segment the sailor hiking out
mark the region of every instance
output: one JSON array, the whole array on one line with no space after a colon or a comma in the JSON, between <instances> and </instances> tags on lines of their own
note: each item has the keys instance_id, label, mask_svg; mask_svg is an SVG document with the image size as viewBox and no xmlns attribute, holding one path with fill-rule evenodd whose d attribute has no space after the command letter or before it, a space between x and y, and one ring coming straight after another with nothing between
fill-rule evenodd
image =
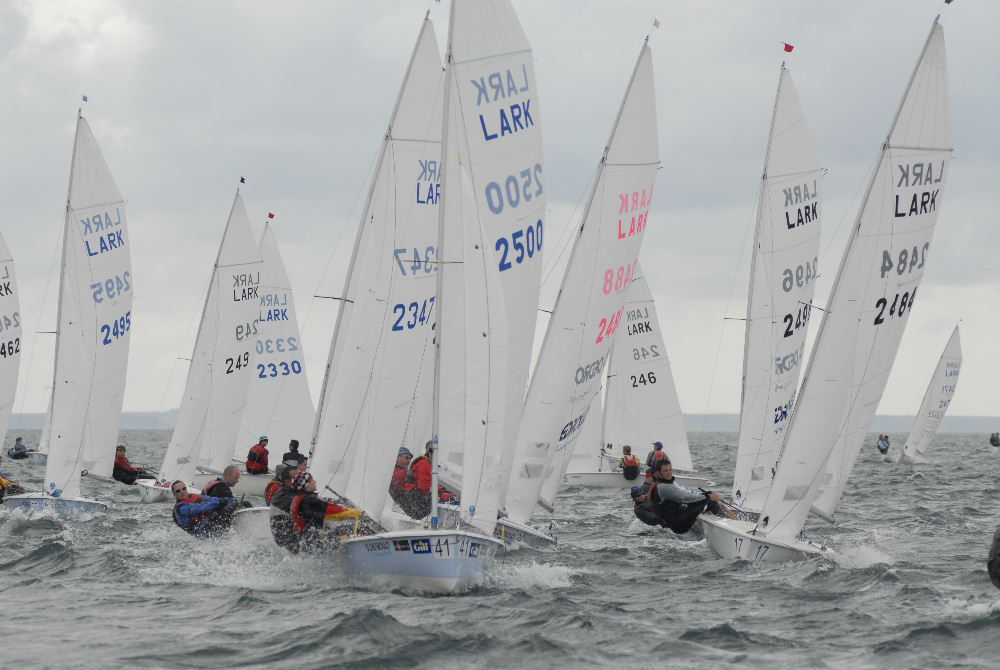
<instances>
[{"instance_id":1,"label":"sailor hiking out","mask_svg":"<svg viewBox=\"0 0 1000 670\"><path fill-rule=\"evenodd\" d=\"M289 478L289 473L295 469L288 469L283 472L282 486L270 503L271 510L270 523L273 539L280 546L294 553L325 548L336 543L336 530L328 535L324 530L325 521L339 521L359 519L364 515L361 510L346 507L325 501L316 494L317 484L309 472L301 472Z\"/></svg>"},{"instance_id":2,"label":"sailor hiking out","mask_svg":"<svg viewBox=\"0 0 1000 670\"><path fill-rule=\"evenodd\" d=\"M697 520L698 516L706 510L718 516L725 516L719 504L720 494L708 491L694 490L677 483L673 476L672 463L665 459L660 461L653 477L653 481L646 492L633 490L632 497L636 503L634 513L644 524L670 528L675 534L683 534L689 531Z\"/></svg>"},{"instance_id":3,"label":"sailor hiking out","mask_svg":"<svg viewBox=\"0 0 1000 670\"><path fill-rule=\"evenodd\" d=\"M230 529L237 506L236 500L232 498L204 497L188 492L186 485L182 480L172 482L171 489L176 501L172 513L175 524L193 536L201 538L220 536Z\"/></svg>"}]
</instances>

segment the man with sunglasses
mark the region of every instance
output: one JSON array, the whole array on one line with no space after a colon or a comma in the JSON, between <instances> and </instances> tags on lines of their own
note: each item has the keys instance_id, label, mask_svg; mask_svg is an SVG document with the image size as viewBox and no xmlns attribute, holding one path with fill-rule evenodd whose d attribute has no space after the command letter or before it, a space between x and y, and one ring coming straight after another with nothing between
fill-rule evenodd
<instances>
[{"instance_id":1,"label":"man with sunglasses","mask_svg":"<svg viewBox=\"0 0 1000 670\"><path fill-rule=\"evenodd\" d=\"M176 501L172 514L174 522L189 534L202 538L216 536L226 533L232 524L234 514L238 506L234 498L205 497L189 492L185 483L177 479L170 487Z\"/></svg>"}]
</instances>

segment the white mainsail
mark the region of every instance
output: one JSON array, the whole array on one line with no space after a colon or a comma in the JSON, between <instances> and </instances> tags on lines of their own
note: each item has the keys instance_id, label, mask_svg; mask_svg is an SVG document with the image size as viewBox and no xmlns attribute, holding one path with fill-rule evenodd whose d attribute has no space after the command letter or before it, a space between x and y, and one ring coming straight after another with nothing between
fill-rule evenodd
<instances>
[{"instance_id":1,"label":"white mainsail","mask_svg":"<svg viewBox=\"0 0 1000 670\"><path fill-rule=\"evenodd\" d=\"M80 471L111 476L125 384L132 319L132 280L128 234L124 202L86 119L80 114L77 123L64 229L53 388L40 450L48 453L44 491L67 499L80 496Z\"/></svg>"},{"instance_id":2,"label":"white mainsail","mask_svg":"<svg viewBox=\"0 0 1000 670\"><path fill-rule=\"evenodd\" d=\"M732 497L737 506L758 512L763 505L772 480L775 465L795 399L804 352L817 274L821 224L823 175L790 72L782 65L762 177L752 258L745 342L740 430Z\"/></svg>"},{"instance_id":3,"label":"white mainsail","mask_svg":"<svg viewBox=\"0 0 1000 670\"><path fill-rule=\"evenodd\" d=\"M944 38L942 27L935 21L886 139L839 269L770 490L758 522L757 533L781 539L792 539L800 533L811 506L819 514L831 519L880 400L924 272L952 149Z\"/></svg>"},{"instance_id":4,"label":"white mainsail","mask_svg":"<svg viewBox=\"0 0 1000 670\"><path fill-rule=\"evenodd\" d=\"M22 345L21 338L22 332L17 283L13 258L2 234L0 234L0 380L4 380L0 389L0 441L5 438L11 415L17 387Z\"/></svg>"},{"instance_id":5,"label":"white mainsail","mask_svg":"<svg viewBox=\"0 0 1000 670\"><path fill-rule=\"evenodd\" d=\"M433 391L433 338L437 316L436 301L437 251L441 115L444 79L432 21L425 19L416 43L383 142L371 188L359 228L327 366L316 418L312 470L321 489L328 486L377 519L382 518L395 456L401 446L418 453L431 434L431 398Z\"/></svg>"},{"instance_id":6,"label":"white mainsail","mask_svg":"<svg viewBox=\"0 0 1000 670\"><path fill-rule=\"evenodd\" d=\"M623 322L625 332L617 335L609 363L605 399L603 443L618 446L629 444L640 459L653 442L660 441L676 469L692 470L693 464L682 413L653 298L641 268L637 266L628 294Z\"/></svg>"},{"instance_id":7,"label":"white mainsail","mask_svg":"<svg viewBox=\"0 0 1000 670\"><path fill-rule=\"evenodd\" d=\"M902 452L903 458L913 459L924 455L935 435L941 422L945 415L955 392L962 363L961 345L958 325L956 325L944 349L927 388L915 421Z\"/></svg>"},{"instance_id":8,"label":"white mainsail","mask_svg":"<svg viewBox=\"0 0 1000 670\"><path fill-rule=\"evenodd\" d=\"M254 323L258 314L261 263L241 194L237 190L212 273L193 351L184 392L173 433L160 470L160 477L169 481L179 479L190 483L197 464L218 471L230 464L254 367Z\"/></svg>"},{"instance_id":9,"label":"white mainsail","mask_svg":"<svg viewBox=\"0 0 1000 670\"><path fill-rule=\"evenodd\" d=\"M598 171L529 387L505 504L509 517L520 524L528 521L540 495L551 501L560 482L553 472L563 473L600 386L602 371L611 351L626 308L626 293L636 273L639 252L648 217L659 160L655 94L651 50L644 43L632 73Z\"/></svg>"},{"instance_id":10,"label":"white mainsail","mask_svg":"<svg viewBox=\"0 0 1000 670\"><path fill-rule=\"evenodd\" d=\"M493 532L511 461L515 435L523 407L535 328L542 262L545 202L539 102L531 49L509 0L475 0L452 3L446 74L440 248L442 262L439 289L438 373L435 380L437 463L444 482L461 491L463 519L487 533Z\"/></svg>"},{"instance_id":11,"label":"white mainsail","mask_svg":"<svg viewBox=\"0 0 1000 670\"><path fill-rule=\"evenodd\" d=\"M312 433L315 414L304 365L304 354L291 285L271 226L266 224L259 245L259 255L262 262L257 315L252 325L256 328L255 354L251 355L254 366L238 438L232 456L237 460L245 459L249 448L262 435L268 435L271 447L280 455L292 439L298 439L304 454Z\"/></svg>"}]
</instances>

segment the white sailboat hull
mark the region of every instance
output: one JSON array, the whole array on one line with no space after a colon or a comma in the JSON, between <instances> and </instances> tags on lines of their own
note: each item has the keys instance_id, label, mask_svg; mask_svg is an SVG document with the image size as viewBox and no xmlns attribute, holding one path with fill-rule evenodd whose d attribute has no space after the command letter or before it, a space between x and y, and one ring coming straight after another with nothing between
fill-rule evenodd
<instances>
[{"instance_id":1,"label":"white sailboat hull","mask_svg":"<svg viewBox=\"0 0 1000 670\"><path fill-rule=\"evenodd\" d=\"M486 571L497 551L503 545L497 540L478 533L460 530L419 530L415 531L397 531L353 538L343 541L341 545L346 554L348 573L367 581L392 588L408 588L443 593L453 593L481 584L486 580Z\"/></svg>"},{"instance_id":2,"label":"white sailboat hull","mask_svg":"<svg viewBox=\"0 0 1000 670\"><path fill-rule=\"evenodd\" d=\"M519 523L509 518L498 519L494 533L494 537L504 543L505 548L530 547L528 548L554 548L557 544L557 537L543 530L524 524Z\"/></svg>"},{"instance_id":3,"label":"white sailboat hull","mask_svg":"<svg viewBox=\"0 0 1000 670\"><path fill-rule=\"evenodd\" d=\"M780 541L751 534L755 524L740 520L726 519L704 515L701 519L707 544L713 553L724 559L769 562L784 562L802 560L819 556L830 556L835 552L824 546L813 542L800 540L788 541Z\"/></svg>"},{"instance_id":4,"label":"white sailboat hull","mask_svg":"<svg viewBox=\"0 0 1000 670\"><path fill-rule=\"evenodd\" d=\"M61 517L66 518L102 512L107 509L107 504L94 500L81 497L53 497L41 492L34 492L25 494L6 496L3 501L4 507L10 509L21 509L25 514L51 510Z\"/></svg>"},{"instance_id":5,"label":"white sailboat hull","mask_svg":"<svg viewBox=\"0 0 1000 670\"><path fill-rule=\"evenodd\" d=\"M644 481L642 474L633 480L626 480L620 472L579 472L575 473L566 473L563 477L562 486L578 486L598 488L629 488L633 486L641 486ZM675 470L675 480L680 484L692 488L712 486L716 483L694 473L683 474Z\"/></svg>"},{"instance_id":6,"label":"white sailboat hull","mask_svg":"<svg viewBox=\"0 0 1000 670\"><path fill-rule=\"evenodd\" d=\"M273 475L269 474L251 475L253 474L241 473L239 482L231 488L235 496L263 496L267 485L273 478ZM198 473L193 478L192 483L196 488L201 489L209 482L219 477L219 475L210 473Z\"/></svg>"},{"instance_id":7,"label":"white sailboat hull","mask_svg":"<svg viewBox=\"0 0 1000 670\"><path fill-rule=\"evenodd\" d=\"M270 507L262 506L236 510L232 527L233 532L242 537L267 539L271 539L270 516Z\"/></svg>"}]
</instances>

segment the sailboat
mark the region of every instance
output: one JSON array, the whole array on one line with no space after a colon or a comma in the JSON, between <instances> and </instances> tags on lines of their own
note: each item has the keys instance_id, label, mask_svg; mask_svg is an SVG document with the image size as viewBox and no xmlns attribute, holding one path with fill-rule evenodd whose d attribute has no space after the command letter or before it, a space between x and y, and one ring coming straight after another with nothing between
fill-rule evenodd
<instances>
[{"instance_id":1,"label":"sailboat","mask_svg":"<svg viewBox=\"0 0 1000 670\"><path fill-rule=\"evenodd\" d=\"M107 509L104 503L81 496L81 474L87 472L106 478L111 476L124 392L132 321L132 276L125 204L86 119L78 112L64 227L53 387L39 450L48 454L43 492L6 497L5 506L32 510L51 509L59 514L91 513Z\"/></svg>"},{"instance_id":2,"label":"sailboat","mask_svg":"<svg viewBox=\"0 0 1000 670\"><path fill-rule=\"evenodd\" d=\"M616 337L607 370L604 392L604 408L589 413L580 438L561 478L561 485L621 488L640 484L643 480L626 480L618 466L624 445L631 445L633 454L642 462L652 442L660 441L674 466L675 478L686 487L709 486L713 483L695 473L682 413L653 298L641 268L637 266L628 294L624 319L625 332ZM580 376L588 374L587 369L580 369Z\"/></svg>"},{"instance_id":3,"label":"sailboat","mask_svg":"<svg viewBox=\"0 0 1000 670\"><path fill-rule=\"evenodd\" d=\"M271 225L266 223L259 245L259 255L262 261L257 314L250 328L255 340L252 374L241 424L232 455L233 461L244 462L250 445L257 443L258 436L267 435L273 448L271 461L276 463L291 439L298 439L302 445L307 444L312 433L315 414L304 365L304 353L295 308L292 288ZM232 489L235 495L262 495L271 476L267 474L254 475L243 472L238 483ZM198 489L222 473L215 471L195 475L193 483Z\"/></svg>"},{"instance_id":4,"label":"sailboat","mask_svg":"<svg viewBox=\"0 0 1000 670\"><path fill-rule=\"evenodd\" d=\"M13 257L2 234L0 234L0 379L4 380L0 393L0 439L5 439L13 407L18 380L22 346L21 337L22 331L17 282Z\"/></svg>"},{"instance_id":5,"label":"sailboat","mask_svg":"<svg viewBox=\"0 0 1000 670\"><path fill-rule=\"evenodd\" d=\"M659 162L655 93L651 50L644 41L599 165L532 378L517 439L515 458L506 494L505 509L511 521L526 525L540 499L551 506L571 454L592 407L599 407L601 374L626 316L628 290L637 275L639 251L647 224Z\"/></svg>"},{"instance_id":6,"label":"sailboat","mask_svg":"<svg viewBox=\"0 0 1000 670\"><path fill-rule=\"evenodd\" d=\"M192 487L198 465L220 472L230 462L255 364L256 321L258 314L261 263L241 194L237 190L210 279L181 404L172 436L159 471L160 480L138 480L143 502L171 501L170 483L180 479Z\"/></svg>"},{"instance_id":7,"label":"sailboat","mask_svg":"<svg viewBox=\"0 0 1000 670\"><path fill-rule=\"evenodd\" d=\"M823 172L814 147L790 72L781 65L759 195L749 285L745 334L740 429L731 503L740 513L740 519L722 521L705 515L706 537L715 538L716 525L725 523L751 531L765 501L797 392L817 274L823 202L822 194Z\"/></svg>"},{"instance_id":8,"label":"sailboat","mask_svg":"<svg viewBox=\"0 0 1000 670\"><path fill-rule=\"evenodd\" d=\"M924 271L952 150L943 28L935 20L879 156L839 268L770 486L759 515L744 526L710 519L705 524L706 539L713 552L725 558L771 561L791 560L832 553L830 548L801 536L809 512L830 521L881 398Z\"/></svg>"},{"instance_id":9,"label":"sailboat","mask_svg":"<svg viewBox=\"0 0 1000 670\"><path fill-rule=\"evenodd\" d=\"M955 392L962 363L961 345L958 325L956 325L944 349L929 383L915 420L900 456L901 462L910 464L924 462L924 456L934 437L946 413Z\"/></svg>"}]
</instances>

